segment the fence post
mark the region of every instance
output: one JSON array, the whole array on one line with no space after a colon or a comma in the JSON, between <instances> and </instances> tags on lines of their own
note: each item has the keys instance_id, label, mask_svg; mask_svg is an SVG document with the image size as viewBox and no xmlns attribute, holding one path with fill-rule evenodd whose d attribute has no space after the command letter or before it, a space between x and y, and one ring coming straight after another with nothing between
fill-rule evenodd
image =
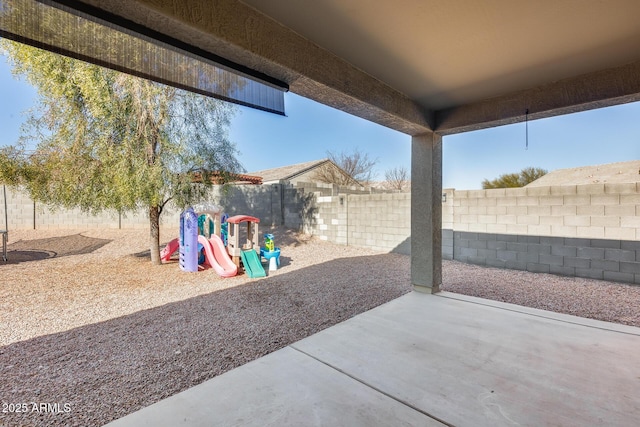
<instances>
[{"instance_id":1,"label":"fence post","mask_svg":"<svg viewBox=\"0 0 640 427\"><path fill-rule=\"evenodd\" d=\"M7 200L6 185L3 185L4 208L5 218L5 231L7 231L9 230L8 225L8 207Z\"/></svg>"}]
</instances>

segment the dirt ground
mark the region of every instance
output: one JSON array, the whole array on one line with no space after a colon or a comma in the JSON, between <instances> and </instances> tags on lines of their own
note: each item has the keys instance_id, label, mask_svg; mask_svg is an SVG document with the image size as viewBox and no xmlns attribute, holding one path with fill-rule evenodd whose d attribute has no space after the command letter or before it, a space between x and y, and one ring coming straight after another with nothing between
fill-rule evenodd
<instances>
[{"instance_id":1,"label":"dirt ground","mask_svg":"<svg viewBox=\"0 0 640 427\"><path fill-rule=\"evenodd\" d=\"M149 263L148 238L144 230L80 230L18 231L10 232L9 261L0 265L0 404L15 411L0 411L0 426L99 426L179 392L411 291L409 256L379 253L365 249L336 245L284 229L270 229L282 251L281 268L262 279L251 279L244 275L223 279L210 269L195 273L182 272L175 261L155 267ZM474 266L446 260L443 264L443 290L640 327L640 287L607 282ZM60 411L15 412L16 404L51 404ZM162 231L161 240L166 243L177 236L176 229Z\"/></svg>"},{"instance_id":2,"label":"dirt ground","mask_svg":"<svg viewBox=\"0 0 640 427\"><path fill-rule=\"evenodd\" d=\"M176 261L153 267L148 258L148 240L145 231L90 230L11 232L7 265L0 262L0 368L0 403L67 403L69 412L51 413L0 413L0 426L101 425L174 394L395 298L410 291L406 256L377 253L357 248L339 246L282 229L273 229L277 244L281 249L281 268L263 279L250 279L245 274L223 280L211 269L195 273L181 272ZM169 230L161 236L165 243L177 236Z\"/></svg>"}]
</instances>

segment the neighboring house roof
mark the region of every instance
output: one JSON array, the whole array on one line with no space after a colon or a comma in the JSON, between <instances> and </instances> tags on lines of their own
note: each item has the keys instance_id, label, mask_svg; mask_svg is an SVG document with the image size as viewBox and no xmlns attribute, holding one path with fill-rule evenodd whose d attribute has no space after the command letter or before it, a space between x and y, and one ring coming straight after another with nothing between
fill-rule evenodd
<instances>
[{"instance_id":1,"label":"neighboring house roof","mask_svg":"<svg viewBox=\"0 0 640 427\"><path fill-rule=\"evenodd\" d=\"M640 160L629 161L590 166L554 170L527 185L527 187L533 187L563 185L600 184L607 183L635 183L640 182Z\"/></svg>"},{"instance_id":2,"label":"neighboring house roof","mask_svg":"<svg viewBox=\"0 0 640 427\"><path fill-rule=\"evenodd\" d=\"M211 172L211 180L213 184L231 183L238 184L247 184L262 185L262 178L259 176L244 174L228 173L224 175L222 172L216 171ZM193 178L193 182L201 182L202 179L199 173L195 172Z\"/></svg>"},{"instance_id":3,"label":"neighboring house roof","mask_svg":"<svg viewBox=\"0 0 640 427\"><path fill-rule=\"evenodd\" d=\"M232 176L232 181L230 182L237 184L248 184L261 185L263 181L261 176L257 176L245 174L236 174Z\"/></svg>"},{"instance_id":4,"label":"neighboring house roof","mask_svg":"<svg viewBox=\"0 0 640 427\"><path fill-rule=\"evenodd\" d=\"M332 161L325 158L326 159L317 160L275 168L252 172L249 174L261 177L264 183L278 181L283 181L292 180L297 177L317 169L326 165L331 165L341 171L347 176L350 176ZM354 178L352 183L355 185L360 185Z\"/></svg>"},{"instance_id":5,"label":"neighboring house roof","mask_svg":"<svg viewBox=\"0 0 640 427\"><path fill-rule=\"evenodd\" d=\"M313 161L274 168L251 172L251 175L259 176L265 181L289 180L310 170L320 166L330 161L329 159L322 159Z\"/></svg>"}]
</instances>

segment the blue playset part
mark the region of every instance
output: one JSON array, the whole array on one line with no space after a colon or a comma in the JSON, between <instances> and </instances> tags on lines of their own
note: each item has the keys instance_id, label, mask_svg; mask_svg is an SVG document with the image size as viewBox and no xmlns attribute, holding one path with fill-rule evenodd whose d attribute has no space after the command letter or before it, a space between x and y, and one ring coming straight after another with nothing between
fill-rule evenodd
<instances>
[{"instance_id":1,"label":"blue playset part","mask_svg":"<svg viewBox=\"0 0 640 427\"><path fill-rule=\"evenodd\" d=\"M260 253L261 257L265 258L269 264L269 270L273 271L277 270L280 265L280 248L276 248L273 234L264 234L265 248L261 248Z\"/></svg>"},{"instance_id":2,"label":"blue playset part","mask_svg":"<svg viewBox=\"0 0 640 427\"><path fill-rule=\"evenodd\" d=\"M221 216L220 222L221 220L221 238L223 242L225 247L228 245L228 225L227 220L230 216L226 213Z\"/></svg>"},{"instance_id":3,"label":"blue playset part","mask_svg":"<svg viewBox=\"0 0 640 427\"><path fill-rule=\"evenodd\" d=\"M215 225L213 220L211 220L209 216L205 214L201 214L198 218L198 228L199 234L204 236L208 238L213 234ZM206 222L208 218L208 223Z\"/></svg>"},{"instance_id":4,"label":"blue playset part","mask_svg":"<svg viewBox=\"0 0 640 427\"><path fill-rule=\"evenodd\" d=\"M193 208L187 208L180 216L180 254L179 263L180 267L183 271L194 272L198 272L198 255L200 251L198 249L198 218Z\"/></svg>"}]
</instances>

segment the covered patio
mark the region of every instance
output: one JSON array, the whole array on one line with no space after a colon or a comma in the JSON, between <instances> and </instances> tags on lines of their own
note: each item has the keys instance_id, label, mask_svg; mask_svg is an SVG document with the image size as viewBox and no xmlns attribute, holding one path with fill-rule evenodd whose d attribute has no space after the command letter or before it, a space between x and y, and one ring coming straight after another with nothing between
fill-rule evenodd
<instances>
[{"instance_id":1,"label":"covered patio","mask_svg":"<svg viewBox=\"0 0 640 427\"><path fill-rule=\"evenodd\" d=\"M560 115L640 100L640 28L634 18L640 15L640 4L636 0L515 2L510 0L494 0L490 2L409 0L399 3L362 0L334 1L193 0L188 2L173 0L59 0L42 3L31 0L7 0L6 14L0 16L0 36L41 47L157 81L278 114L285 114L283 92L289 91L412 136L411 167L411 231L412 283L418 292L438 292L441 281L442 195L442 136Z\"/></svg>"},{"instance_id":2,"label":"covered patio","mask_svg":"<svg viewBox=\"0 0 640 427\"><path fill-rule=\"evenodd\" d=\"M190 58L224 58L223 67L277 89L296 93L412 136L411 281L415 292L322 332L117 421L113 426L166 425L571 425L639 425L640 367L636 355L640 349L639 329L441 293L441 256L442 136L640 100L640 3L634 0L590 1L571 0L527 2L496 0L490 2L409 0L400 2L345 1L169 0L63 0L46 3L112 24L187 53ZM167 77L144 75L162 81Z\"/></svg>"},{"instance_id":3,"label":"covered patio","mask_svg":"<svg viewBox=\"0 0 640 427\"><path fill-rule=\"evenodd\" d=\"M444 292L434 295L413 292L199 385L109 424L113 427L156 426L325 426L329 425L358 426L386 425L391 426L589 426L594 425L635 426L640 419L640 364L637 355L640 350L640 328L614 324Z\"/></svg>"}]
</instances>

